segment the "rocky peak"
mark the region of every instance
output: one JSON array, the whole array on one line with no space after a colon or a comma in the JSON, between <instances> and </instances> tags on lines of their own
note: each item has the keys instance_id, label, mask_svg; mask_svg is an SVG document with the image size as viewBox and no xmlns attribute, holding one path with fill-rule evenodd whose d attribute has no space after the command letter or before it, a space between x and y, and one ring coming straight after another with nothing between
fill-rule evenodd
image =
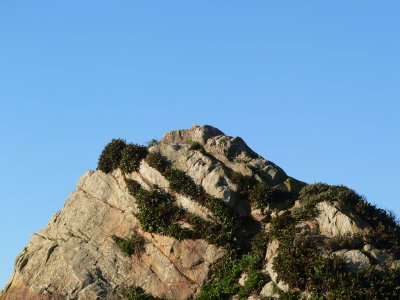
<instances>
[{"instance_id":1,"label":"rocky peak","mask_svg":"<svg viewBox=\"0 0 400 300\"><path fill-rule=\"evenodd\" d=\"M30 242L16 258L14 271L1 296L2 300L25 299L248 299L297 299L315 297L330 299L399 299L400 265L400 228L392 215L375 207L349 188L319 183L308 185L287 175L281 168L252 151L241 138L227 136L218 129L207 125L199 126L195 125L188 129L168 132L159 142L149 147L113 140L106 146L100 156L98 169L88 171L79 179L76 190L71 193L63 208L52 217L45 228L32 235Z\"/></svg>"},{"instance_id":2,"label":"rocky peak","mask_svg":"<svg viewBox=\"0 0 400 300\"><path fill-rule=\"evenodd\" d=\"M187 129L178 130L174 130L166 133L160 141L160 143L171 144L184 144L188 141L198 142L204 146L209 139L216 136L226 136L223 132L213 126L207 125L197 126L199 125L194 124L191 128Z\"/></svg>"}]
</instances>

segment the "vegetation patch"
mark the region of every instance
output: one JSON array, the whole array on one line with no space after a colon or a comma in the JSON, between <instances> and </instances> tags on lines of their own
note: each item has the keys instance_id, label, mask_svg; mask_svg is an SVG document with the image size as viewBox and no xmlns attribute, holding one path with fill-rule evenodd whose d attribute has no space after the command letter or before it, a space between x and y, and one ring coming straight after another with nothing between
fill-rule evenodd
<instances>
[{"instance_id":1,"label":"vegetation patch","mask_svg":"<svg viewBox=\"0 0 400 300\"><path fill-rule=\"evenodd\" d=\"M309 220L316 216L318 212L316 208L316 204L323 201L328 201L332 203L336 203L343 212L354 212L366 222L372 226L373 230L363 236L364 243L369 243L380 249L385 249L398 257L400 249L400 227L394 214L383 209L378 208L374 205L369 203L364 197L359 195L353 190L341 185L332 186L322 183L316 183L305 187L300 191L299 198L301 206L293 210L293 217L297 220Z\"/></svg>"},{"instance_id":2,"label":"vegetation patch","mask_svg":"<svg viewBox=\"0 0 400 300\"><path fill-rule=\"evenodd\" d=\"M146 157L147 161L149 165L155 168L167 179L172 190L188 197L210 210L219 228L215 228L219 231L218 237L214 234L215 230L211 228L206 232L206 236L216 238L213 243L218 245L222 245L236 247L241 224L241 218L227 205L220 199L218 199L206 193L203 187L196 185L192 178L188 176L185 172L170 167L168 162L159 154L153 152ZM211 240L206 237L207 242Z\"/></svg>"},{"instance_id":3,"label":"vegetation patch","mask_svg":"<svg viewBox=\"0 0 400 300\"><path fill-rule=\"evenodd\" d=\"M274 268L278 275L278 279L287 283L292 290L297 289L301 291L305 291L312 295L312 299L398 299L400 296L400 287L397 283L400 282L400 271L379 271L371 267L371 268L354 273L347 270L343 259L332 254L325 254L318 250L317 240L308 232L300 232L302 231L294 226L296 222L289 211L273 219L271 223L271 235L280 241L279 251L274 261Z\"/></svg>"},{"instance_id":4,"label":"vegetation patch","mask_svg":"<svg viewBox=\"0 0 400 300\"><path fill-rule=\"evenodd\" d=\"M147 293L142 289L138 287L132 286L131 287L122 289L120 293L120 295L124 298L122 299L131 300L163 300L160 298L158 298L151 295Z\"/></svg>"},{"instance_id":5,"label":"vegetation patch","mask_svg":"<svg viewBox=\"0 0 400 300\"><path fill-rule=\"evenodd\" d=\"M148 142L147 143L147 147L148 149L153 146L155 146L159 144L159 141L157 139L153 139Z\"/></svg>"},{"instance_id":6,"label":"vegetation patch","mask_svg":"<svg viewBox=\"0 0 400 300\"><path fill-rule=\"evenodd\" d=\"M125 173L130 173L134 171L137 171L140 165L140 161L145 158L148 152L146 147L135 144L126 144L126 141L121 139L114 139L106 145L101 154L98 161L98 165L97 169L102 171L106 173L109 173L118 168L120 168Z\"/></svg>"},{"instance_id":7,"label":"vegetation patch","mask_svg":"<svg viewBox=\"0 0 400 300\"><path fill-rule=\"evenodd\" d=\"M367 202L364 198L345 186L332 186L321 183L305 186L298 194L300 206L282 213L270 221L268 233L263 232L254 236L249 248L249 237L243 238L244 218L239 216L224 202L210 195L186 173L174 168L159 152L148 153L148 148L134 144L126 144L125 140L115 139L108 144L100 155L98 169L108 173L119 167L125 173L137 171L143 158L166 178L172 191L190 198L209 210L212 214L211 221L203 219L177 206L175 197L156 186L148 190L143 189L139 183L130 179L125 179L130 194L136 199L139 212L135 215L145 231L170 236L178 240L200 238L226 249L228 254L219 262L209 282L202 287L202 291L196 299L229 299L234 294L240 299L247 299L252 293L259 292L269 279L261 271L263 267L265 252L269 239L279 240L279 251L275 258L273 267L278 275L278 280L286 282L290 286L291 292L278 291L281 299L299 299L302 292L307 292L311 299L400 299L400 270L381 271L373 267L357 272L350 272L342 258L335 256L333 252L340 249L360 249L365 243L369 243L398 257L400 252L400 227L394 215ZM321 201L328 201L338 206L341 211L356 214L375 229L363 235L340 236L322 241L312 232L296 227L297 222L311 220L318 214L316 206ZM270 186L259 181L253 176L247 176L237 173L233 173L230 180L237 185L239 196L249 202L253 207L262 208L287 199L293 196L286 190L278 186ZM144 239L137 234L126 239L113 235L114 242L128 255L139 255L143 249ZM156 299L139 288L131 287L125 291L125 298L130 299ZM207 154L200 143L188 141L191 149ZM247 279L243 285L238 284L239 276L247 272ZM182 222L190 228L182 227Z\"/></svg>"},{"instance_id":8,"label":"vegetation patch","mask_svg":"<svg viewBox=\"0 0 400 300\"><path fill-rule=\"evenodd\" d=\"M277 186L272 187L264 183L260 182L253 176L247 176L240 173L234 172L231 177L232 182L236 184L238 188L237 191L241 198L246 199L251 203L251 205L257 208L262 208L277 202L283 201L290 197L290 193L281 187Z\"/></svg>"},{"instance_id":9,"label":"vegetation patch","mask_svg":"<svg viewBox=\"0 0 400 300\"><path fill-rule=\"evenodd\" d=\"M231 295L237 294L240 299L247 299L252 292L259 292L262 288L269 280L260 270L262 258L253 254L248 254L240 258L234 259L228 255L220 262L215 274L212 282L203 286L201 294L195 299L200 300L219 300L230 299ZM248 272L248 278L243 287L238 282L240 276L244 271Z\"/></svg>"},{"instance_id":10,"label":"vegetation patch","mask_svg":"<svg viewBox=\"0 0 400 300\"><path fill-rule=\"evenodd\" d=\"M178 223L179 221L183 221L186 215L186 211L175 205L175 201L172 196L154 186L150 191L148 191L142 188L138 182L130 179L125 179L130 194L136 199L139 211L135 216L138 218L143 230L173 237L179 240L191 238L198 238L198 235L192 230L188 228L182 228Z\"/></svg>"},{"instance_id":11,"label":"vegetation patch","mask_svg":"<svg viewBox=\"0 0 400 300\"><path fill-rule=\"evenodd\" d=\"M141 254L144 250L144 245L145 241L144 238L136 233L135 233L130 236L130 237L126 239L119 237L115 235L111 235L114 241L123 252L129 255L133 255L137 256Z\"/></svg>"},{"instance_id":12,"label":"vegetation patch","mask_svg":"<svg viewBox=\"0 0 400 300\"><path fill-rule=\"evenodd\" d=\"M130 173L134 171L138 171L140 164L141 160L145 158L148 152L146 147L135 144L128 144L123 150L122 152L121 159L119 166L124 173Z\"/></svg>"},{"instance_id":13,"label":"vegetation patch","mask_svg":"<svg viewBox=\"0 0 400 300\"><path fill-rule=\"evenodd\" d=\"M97 169L102 171L106 173L110 173L111 172L115 169L119 167L120 162L122 155L122 151L125 149L126 145L126 141L121 139L113 139L111 142L106 145L101 154L98 161L98 165Z\"/></svg>"},{"instance_id":14,"label":"vegetation patch","mask_svg":"<svg viewBox=\"0 0 400 300\"><path fill-rule=\"evenodd\" d=\"M262 288L270 279L263 273L261 271L264 260L265 250L269 240L269 236L264 232L256 235L251 242L251 252L240 257L236 252L228 252L218 263L211 282L203 286L201 294L195 300L217 300L230 299L231 295L237 294L240 299L246 299L251 295L249 294L259 292ZM238 282L240 276L243 272L247 272L248 276L245 283L242 287Z\"/></svg>"}]
</instances>

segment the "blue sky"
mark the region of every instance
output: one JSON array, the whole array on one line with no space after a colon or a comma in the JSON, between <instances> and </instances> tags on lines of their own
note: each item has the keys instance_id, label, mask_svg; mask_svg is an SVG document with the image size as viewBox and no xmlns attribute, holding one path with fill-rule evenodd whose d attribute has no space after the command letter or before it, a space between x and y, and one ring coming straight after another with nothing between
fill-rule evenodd
<instances>
[{"instance_id":1,"label":"blue sky","mask_svg":"<svg viewBox=\"0 0 400 300\"><path fill-rule=\"evenodd\" d=\"M80 176L87 170L96 168L98 156L105 144L113 138L121 137L131 142L144 143L170 130L190 127L193 123L214 125L229 135L240 136L258 153L282 167L290 175L310 183L322 181L331 184L345 184L367 197L371 202L400 214L398 191L400 162L400 3L396 1L363 1L29 1L0 1L0 167L1 205L0 234L2 241L0 252L0 289L10 277L14 259L28 242L31 234L44 227L52 215L60 209Z\"/></svg>"}]
</instances>

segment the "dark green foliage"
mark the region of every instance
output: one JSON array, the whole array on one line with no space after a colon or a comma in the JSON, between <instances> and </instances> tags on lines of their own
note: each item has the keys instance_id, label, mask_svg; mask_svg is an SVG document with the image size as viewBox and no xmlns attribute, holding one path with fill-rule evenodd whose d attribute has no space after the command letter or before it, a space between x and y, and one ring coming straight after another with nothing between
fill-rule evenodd
<instances>
[{"instance_id":1,"label":"dark green foliage","mask_svg":"<svg viewBox=\"0 0 400 300\"><path fill-rule=\"evenodd\" d=\"M238 294L239 299L247 299L251 292L258 291L268 282L268 278L260 271L262 261L262 257L254 254L243 255L243 258L234 258L228 255L225 256L220 262L218 266L213 279L212 282L203 286L201 294L195 299L200 300L218 300L229 299L231 295ZM248 272L248 278L244 286L239 286L238 281L239 278L243 271Z\"/></svg>"},{"instance_id":2,"label":"dark green foliage","mask_svg":"<svg viewBox=\"0 0 400 300\"><path fill-rule=\"evenodd\" d=\"M386 249L390 253L395 256L396 259L400 259L400 231L398 226L394 227L382 228L382 226L379 226L372 231L367 233L363 237L366 244L373 244L376 248L381 249Z\"/></svg>"},{"instance_id":3,"label":"dark green foliage","mask_svg":"<svg viewBox=\"0 0 400 300\"><path fill-rule=\"evenodd\" d=\"M129 179L125 179L128 189L132 196L134 196L138 204L139 212L136 216L140 222L142 229L148 232L155 232L164 235L173 237L179 240L198 237L193 230L179 226L178 222L184 219L186 215L186 211L175 205L175 201L172 196L157 188L156 187L149 191L142 188L136 181Z\"/></svg>"},{"instance_id":4,"label":"dark green foliage","mask_svg":"<svg viewBox=\"0 0 400 300\"><path fill-rule=\"evenodd\" d=\"M153 146L155 146L159 144L159 141L155 139L153 139L147 143L147 148L149 148Z\"/></svg>"},{"instance_id":5,"label":"dark green foliage","mask_svg":"<svg viewBox=\"0 0 400 300\"><path fill-rule=\"evenodd\" d=\"M152 167L156 169L162 173L163 172L164 172L168 165L165 159L159 152L155 151L153 152L148 153L146 158L146 162Z\"/></svg>"},{"instance_id":6,"label":"dark green foliage","mask_svg":"<svg viewBox=\"0 0 400 300\"><path fill-rule=\"evenodd\" d=\"M253 253L260 256L264 255L267 248L267 246L270 240L270 236L269 233L263 231L261 232L260 232L254 236L251 242L251 247L252 253Z\"/></svg>"},{"instance_id":7,"label":"dark green foliage","mask_svg":"<svg viewBox=\"0 0 400 300\"><path fill-rule=\"evenodd\" d=\"M381 272L371 268L367 270L356 273L349 272L346 268L343 260L335 255L323 255L318 248L318 239L306 232L302 232L295 227L295 221L289 211L272 220L270 234L280 242L279 252L274 261L274 268L278 275L278 279L287 283L291 289L297 289L302 291L306 291L312 295L312 299L398 299L400 296L400 273L396 271ZM343 241L337 241L336 247L347 246L351 243L359 244L359 241L352 241L344 239ZM333 240L332 249L335 245Z\"/></svg>"},{"instance_id":8,"label":"dark green foliage","mask_svg":"<svg viewBox=\"0 0 400 300\"><path fill-rule=\"evenodd\" d=\"M356 212L362 218L373 226L383 225L385 227L394 227L398 226L395 216L391 213L377 207L367 202L365 198L359 195L353 190L341 185L336 185L332 186L322 183L315 183L317 184L308 185L301 190L300 193L299 199L303 206L308 207L311 209L318 203L322 201L337 202L342 210L348 210Z\"/></svg>"},{"instance_id":9,"label":"dark green foliage","mask_svg":"<svg viewBox=\"0 0 400 300\"><path fill-rule=\"evenodd\" d=\"M130 173L134 171L138 171L140 165L140 161L146 157L147 153L147 149L146 147L135 144L129 144L122 150L121 160L119 165L122 171L126 173Z\"/></svg>"},{"instance_id":10,"label":"dark green foliage","mask_svg":"<svg viewBox=\"0 0 400 300\"><path fill-rule=\"evenodd\" d=\"M111 172L119 167L126 173L130 173L138 170L141 160L146 157L147 153L147 148L136 144L129 144L127 145L125 140L119 139L113 139L110 143L106 145L99 158L98 165L97 169L107 173Z\"/></svg>"},{"instance_id":11,"label":"dark green foliage","mask_svg":"<svg viewBox=\"0 0 400 300\"><path fill-rule=\"evenodd\" d=\"M265 207L275 202L279 202L284 200L290 197L290 193L282 188L278 186L272 187L264 183L258 182L254 176L245 176L240 173L234 172L231 177L232 182L236 184L238 188L238 193L240 197L246 199L255 207L260 208Z\"/></svg>"},{"instance_id":12,"label":"dark green foliage","mask_svg":"<svg viewBox=\"0 0 400 300\"><path fill-rule=\"evenodd\" d=\"M385 249L394 254L399 253L400 247L400 227L394 214L379 208L367 202L365 198L359 195L353 190L341 185L335 186L331 186L321 183L309 185L301 189L299 199L302 206L293 210L293 217L297 220L309 220L317 214L315 206L318 202L325 201L336 202L341 210L351 213L355 213L375 229L371 232L366 234L363 238L365 242L370 243L381 249Z\"/></svg>"},{"instance_id":13,"label":"dark green foliage","mask_svg":"<svg viewBox=\"0 0 400 300\"><path fill-rule=\"evenodd\" d=\"M248 198L252 204L256 207L264 207L271 204L275 201L275 202L282 201L290 197L290 193L280 187L275 186L271 187L263 183L259 183L249 192Z\"/></svg>"},{"instance_id":14,"label":"dark green foliage","mask_svg":"<svg viewBox=\"0 0 400 300\"><path fill-rule=\"evenodd\" d=\"M167 179L172 190L178 193L189 197L211 211L215 219L214 221L219 224L208 229L203 235L206 240L218 245L231 246L236 247L237 235L241 224L241 220L235 212L220 199L218 199L206 193L203 187L196 185L191 177L188 176L185 172L175 169L169 167L169 164L159 153L155 152L149 154L146 159L150 166L155 168Z\"/></svg>"},{"instance_id":15,"label":"dark green foliage","mask_svg":"<svg viewBox=\"0 0 400 300\"><path fill-rule=\"evenodd\" d=\"M269 232L273 238L280 240L286 239L293 240L296 232L295 227L295 220L292 216L291 212L289 211L285 211L284 213L272 219L271 223L270 224L270 230Z\"/></svg>"},{"instance_id":16,"label":"dark green foliage","mask_svg":"<svg viewBox=\"0 0 400 300\"><path fill-rule=\"evenodd\" d=\"M121 290L121 293L120 293L124 300L162 300L162 299L155 297L147 293L142 289L138 287L132 286L128 288L126 288Z\"/></svg>"},{"instance_id":17,"label":"dark green foliage","mask_svg":"<svg viewBox=\"0 0 400 300\"><path fill-rule=\"evenodd\" d=\"M332 252L342 249L360 249L362 248L364 244L363 237L360 235L355 234L353 235L339 235L325 240L325 244L324 247L328 250Z\"/></svg>"},{"instance_id":18,"label":"dark green foliage","mask_svg":"<svg viewBox=\"0 0 400 300\"><path fill-rule=\"evenodd\" d=\"M248 277L243 287L241 287L238 294L240 300L241 299L247 299L253 291L254 292L260 292L264 285L269 281L267 277L261 270L257 269L260 266L254 266L250 264L248 267L249 268L248 273Z\"/></svg>"},{"instance_id":19,"label":"dark green foliage","mask_svg":"<svg viewBox=\"0 0 400 300\"><path fill-rule=\"evenodd\" d=\"M283 291L277 288L277 290L276 291L279 296L279 299L282 300L297 300L301 299L300 295L298 291L294 291L290 290L286 292ZM268 300L274 300L277 298L271 297L269 298L266 299ZM311 299L314 300L321 300L325 298L317 298L315 299Z\"/></svg>"},{"instance_id":20,"label":"dark green foliage","mask_svg":"<svg viewBox=\"0 0 400 300\"><path fill-rule=\"evenodd\" d=\"M201 187L197 186L194 182L185 172L175 169L169 168L162 173L168 181L171 189L178 193L200 200L200 204L204 204L206 199L206 194Z\"/></svg>"},{"instance_id":21,"label":"dark green foliage","mask_svg":"<svg viewBox=\"0 0 400 300\"><path fill-rule=\"evenodd\" d=\"M231 181L238 186L238 194L243 198L247 199L249 194L254 187L259 183L253 176L246 176L242 174L237 172L233 172L231 176Z\"/></svg>"},{"instance_id":22,"label":"dark green foliage","mask_svg":"<svg viewBox=\"0 0 400 300\"><path fill-rule=\"evenodd\" d=\"M115 169L119 167L120 162L122 154L122 151L126 148L126 144L125 140L119 139L113 139L111 142L106 145L101 154L98 161L98 165L97 169L102 171L106 173L110 173L111 172Z\"/></svg>"},{"instance_id":23,"label":"dark green foliage","mask_svg":"<svg viewBox=\"0 0 400 300\"><path fill-rule=\"evenodd\" d=\"M135 233L128 237L130 238L124 239L115 235L112 235L112 237L115 242L121 250L129 255L139 255L143 252L144 248L144 243L145 241L143 237Z\"/></svg>"}]
</instances>

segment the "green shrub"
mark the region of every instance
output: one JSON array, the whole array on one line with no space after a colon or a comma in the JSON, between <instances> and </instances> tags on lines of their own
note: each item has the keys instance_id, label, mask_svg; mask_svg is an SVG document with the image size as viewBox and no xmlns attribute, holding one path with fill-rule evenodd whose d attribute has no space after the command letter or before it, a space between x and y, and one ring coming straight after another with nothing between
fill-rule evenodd
<instances>
[{"instance_id":1,"label":"green shrub","mask_svg":"<svg viewBox=\"0 0 400 300\"><path fill-rule=\"evenodd\" d=\"M275 202L279 202L290 197L290 193L282 188L277 186L271 187L263 183L258 183L260 184L255 185L253 189L249 193L248 198L253 205L258 208L263 207L270 205Z\"/></svg>"},{"instance_id":2,"label":"green shrub","mask_svg":"<svg viewBox=\"0 0 400 300\"><path fill-rule=\"evenodd\" d=\"M159 141L155 139L150 140L152 141L147 142L147 149L153 146L155 146L159 144Z\"/></svg>"},{"instance_id":3,"label":"green shrub","mask_svg":"<svg viewBox=\"0 0 400 300\"><path fill-rule=\"evenodd\" d=\"M112 235L112 237L115 242L121 250L129 255L133 254L137 256L141 254L144 250L144 245L145 241L144 238L136 233L135 233L130 236L130 237L126 239L119 237L115 235Z\"/></svg>"},{"instance_id":4,"label":"green shrub","mask_svg":"<svg viewBox=\"0 0 400 300\"><path fill-rule=\"evenodd\" d=\"M149 165L150 166L154 168L160 172L164 172L167 167L167 163L165 159L161 154L160 152L156 151L148 153L148 154L146 158L146 161Z\"/></svg>"},{"instance_id":5,"label":"green shrub","mask_svg":"<svg viewBox=\"0 0 400 300\"><path fill-rule=\"evenodd\" d=\"M256 269L256 266L249 265L248 268L248 277L244 285L240 289L238 293L239 300L240 299L248 299L248 298L251 294L255 292L259 293L266 283L271 280L259 269Z\"/></svg>"},{"instance_id":6,"label":"green shrub","mask_svg":"<svg viewBox=\"0 0 400 300\"><path fill-rule=\"evenodd\" d=\"M110 173L111 172L115 169L119 167L120 162L122 154L122 151L126 148L126 144L125 140L119 139L113 139L111 142L106 145L101 154L98 161L98 165L97 169L102 171L106 173Z\"/></svg>"},{"instance_id":7,"label":"green shrub","mask_svg":"<svg viewBox=\"0 0 400 300\"><path fill-rule=\"evenodd\" d=\"M311 299L398 299L400 296L400 287L397 282L400 282L400 271L393 271L381 272L371 267L370 269L353 273L347 270L343 259L332 254L328 255L319 250L318 240L314 236L307 232L302 232L295 227L295 221L289 211L273 219L270 228L270 233L273 237L278 239L280 243L278 254L274 260L273 268L278 273L278 279L287 283L291 289L296 289L301 291L305 291L311 295ZM361 241L343 238L341 241L339 237L337 241L331 240L332 248L348 247L350 245L362 245Z\"/></svg>"},{"instance_id":8,"label":"green shrub","mask_svg":"<svg viewBox=\"0 0 400 300\"><path fill-rule=\"evenodd\" d=\"M175 192L189 197L196 202L210 210L213 215L215 222L221 224L218 234L212 233L209 230L204 233L207 241L211 241L213 238L213 244L234 247L238 246L237 245L239 229L241 225L241 220L237 214L226 204L220 199L218 199L206 193L203 187L196 184L191 177L184 172L170 167L170 163L156 151L148 155L146 159L150 166L155 168L168 180L170 188Z\"/></svg>"},{"instance_id":9,"label":"green shrub","mask_svg":"<svg viewBox=\"0 0 400 300\"><path fill-rule=\"evenodd\" d=\"M179 226L178 222L184 219L186 215L186 211L175 205L175 199L170 195L161 190L156 187L149 191L141 188L140 184L133 180L129 179L125 179L130 194L135 197L138 206L139 212L135 215L138 219L141 225L142 229L148 232L155 232L164 235L173 237L179 240L190 238L196 238L197 234L193 230Z\"/></svg>"},{"instance_id":10,"label":"green shrub","mask_svg":"<svg viewBox=\"0 0 400 300\"><path fill-rule=\"evenodd\" d=\"M259 183L255 178L254 176L246 176L242 174L237 172L233 172L230 179L233 183L237 185L237 191L240 197L246 199L247 199L249 194L255 186Z\"/></svg>"},{"instance_id":11,"label":"green shrub","mask_svg":"<svg viewBox=\"0 0 400 300\"><path fill-rule=\"evenodd\" d=\"M147 154L147 148L136 144L129 144L123 149L119 166L124 173L130 173L134 171L138 171L140 164L141 160L145 158Z\"/></svg>"},{"instance_id":12,"label":"green shrub","mask_svg":"<svg viewBox=\"0 0 400 300\"><path fill-rule=\"evenodd\" d=\"M259 182L254 176L247 176L237 172L233 172L231 179L233 183L237 185L237 192L240 197L248 201L255 207L260 208L265 207L271 204L275 203L280 202L290 197L290 193L281 187L277 186L272 187L264 183Z\"/></svg>"},{"instance_id":13,"label":"green shrub","mask_svg":"<svg viewBox=\"0 0 400 300\"><path fill-rule=\"evenodd\" d=\"M270 240L270 236L268 232L263 231L261 232L260 232L253 237L251 241L251 247L252 253L262 256L264 255L267 248L267 246Z\"/></svg>"},{"instance_id":14,"label":"green shrub","mask_svg":"<svg viewBox=\"0 0 400 300\"><path fill-rule=\"evenodd\" d=\"M214 277L212 281L202 287L202 290L196 300L217 300L230 299L231 295L238 294L239 299L246 299L253 292L259 292L263 286L268 282L268 278L261 272L261 264L263 256L259 256L255 254L249 254L245 255L241 258L235 258L228 254L220 261L214 273ZM237 283L240 276L244 271L248 272L248 278L244 286L241 286Z\"/></svg>"},{"instance_id":15,"label":"green shrub","mask_svg":"<svg viewBox=\"0 0 400 300\"><path fill-rule=\"evenodd\" d=\"M331 186L323 183L315 183L317 184L308 185L301 190L299 195L299 199L303 206L312 207L322 201L337 202L342 210L346 210L355 211L361 217L373 226L377 226L381 223L385 226L390 226L394 227L399 225L394 214L379 208L367 202L365 198L359 195L353 190L347 187L340 185Z\"/></svg>"},{"instance_id":16,"label":"green shrub","mask_svg":"<svg viewBox=\"0 0 400 300\"><path fill-rule=\"evenodd\" d=\"M363 247L364 243L363 238L362 236L358 234L353 234L355 235L340 235L329 238L324 241L324 247L331 252L332 252L343 249L360 249Z\"/></svg>"},{"instance_id":17,"label":"green shrub","mask_svg":"<svg viewBox=\"0 0 400 300\"><path fill-rule=\"evenodd\" d=\"M122 289L120 293L121 296L126 300L162 300L162 299L155 297L147 293L141 288L133 286L130 286L132 287Z\"/></svg>"}]
</instances>

